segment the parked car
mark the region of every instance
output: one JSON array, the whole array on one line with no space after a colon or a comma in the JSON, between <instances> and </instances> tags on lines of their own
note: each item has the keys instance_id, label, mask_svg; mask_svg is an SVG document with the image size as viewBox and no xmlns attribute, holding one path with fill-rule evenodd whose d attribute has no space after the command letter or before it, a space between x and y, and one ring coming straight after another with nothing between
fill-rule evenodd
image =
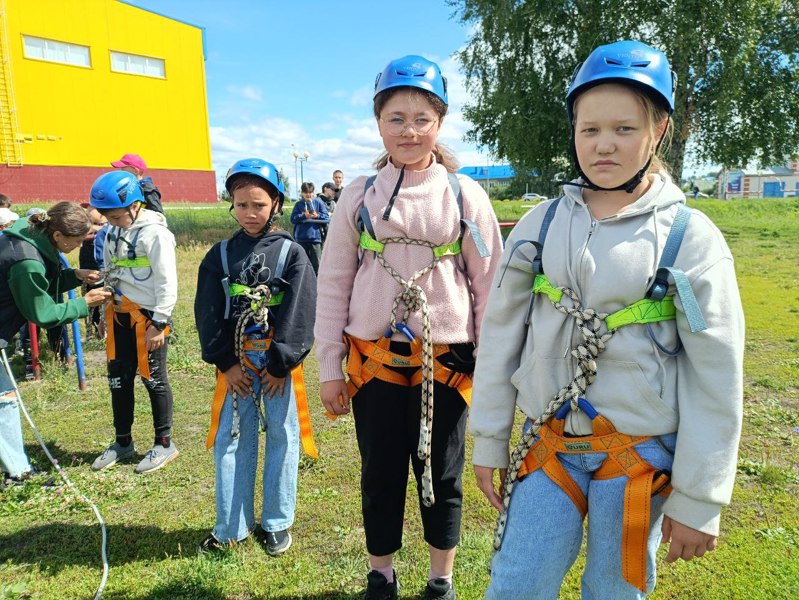
<instances>
[{"instance_id":1,"label":"parked car","mask_svg":"<svg viewBox=\"0 0 799 600\"><path fill-rule=\"evenodd\" d=\"M523 194L521 199L524 201L539 200L546 200L547 198L548 197L535 193L529 192L524 194Z\"/></svg>"}]
</instances>

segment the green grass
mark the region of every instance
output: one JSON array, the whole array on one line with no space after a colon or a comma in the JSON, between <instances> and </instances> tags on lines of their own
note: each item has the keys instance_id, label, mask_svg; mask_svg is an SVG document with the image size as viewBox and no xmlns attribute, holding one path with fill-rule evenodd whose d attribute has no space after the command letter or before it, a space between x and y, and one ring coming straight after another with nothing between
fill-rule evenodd
<instances>
[{"instance_id":1,"label":"green grass","mask_svg":"<svg viewBox=\"0 0 799 600\"><path fill-rule=\"evenodd\" d=\"M214 471L212 455L203 449L213 385L213 370L201 362L192 313L197 265L209 245L235 229L224 205L205 210L168 208L166 217L179 239L180 300L175 313L177 336L170 350L170 375L175 395L175 440L182 454L174 464L150 476L134 476L132 462L94 474L89 465L113 436L109 397L104 378L104 357L96 341L88 345L88 391L78 392L73 371L46 362L42 381L22 384L23 397L46 442L80 490L98 502L108 525L111 572L104 598L112 600L302 598L357 599L367 569L359 507L358 458L352 419L325 420L318 399L318 367L312 355L307 362L306 378L320 460L301 460L294 547L283 557L274 560L249 541L217 558L197 558L194 548L214 523ZM659 566L659 586L652 599L729 600L785 600L799 598L799 435L793 432L799 425L799 330L796 325L799 302L796 267L799 257L799 202L792 200L725 202L705 199L692 204L707 212L726 234L735 255L747 320L745 419L739 469L732 505L723 512L720 547L702 560ZM55 487L41 487L50 472L23 486L0 490L0 598L64 599L91 598L100 580L100 531L90 510L58 482ZM463 533L455 573L460 599L480 599L489 579L486 573L495 515L477 490L471 468L464 475L465 499ZM409 488L404 545L396 564L408 599L420 591L427 574L427 561L413 489ZM135 432L140 451L146 450L152 431L149 403L143 387L138 384ZM562 600L579 599L579 559L562 589ZM25 425L26 446L37 467L47 470L48 462ZM516 220L523 210L520 203L495 203L500 220Z\"/></svg>"}]
</instances>

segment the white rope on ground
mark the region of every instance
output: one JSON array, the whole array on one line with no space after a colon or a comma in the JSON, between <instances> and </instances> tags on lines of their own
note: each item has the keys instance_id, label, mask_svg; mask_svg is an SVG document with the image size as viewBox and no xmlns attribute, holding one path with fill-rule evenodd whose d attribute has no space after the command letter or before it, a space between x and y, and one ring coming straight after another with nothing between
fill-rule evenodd
<instances>
[{"instance_id":1,"label":"white rope on ground","mask_svg":"<svg viewBox=\"0 0 799 600\"><path fill-rule=\"evenodd\" d=\"M413 312L421 312L423 332L422 339L422 403L420 423L420 434L417 454L420 460L424 461L424 468L422 476L422 501L425 506L431 507L435 502L432 480L431 456L434 397L434 365L433 346L428 303L424 291L415 281L431 271L439 261L439 257L434 253L430 264L413 274L406 281L394 270L381 253L376 253L377 259L390 275L402 286L402 290L395 298L392 308L390 325L392 332L397 333L397 315L400 302L405 303L405 311L401 323L406 323L409 315ZM408 238L396 237L380 240L381 244L400 243L423 246L434 250L436 245L427 241Z\"/></svg>"},{"instance_id":2,"label":"white rope on ground","mask_svg":"<svg viewBox=\"0 0 799 600\"><path fill-rule=\"evenodd\" d=\"M244 347L246 326L251 321L262 326L265 332L268 330L268 305L272 295L268 284L262 284L242 293L248 302L246 307L237 320L234 332L234 342L242 373L246 373L245 351ZM238 395L234 390L232 394L233 404L233 420L231 430L231 434L234 439L238 439L240 435L240 418L238 408ZM262 430L267 430L266 418L261 405L260 395L256 397L253 385L249 385L249 390L257 411ZM263 386L259 389L263 391Z\"/></svg>"},{"instance_id":3,"label":"white rope on ground","mask_svg":"<svg viewBox=\"0 0 799 600\"><path fill-rule=\"evenodd\" d=\"M101 555L103 566L103 575L99 586L93 600L100 600L107 582L109 570L109 565L107 557L107 534L105 522L96 504L78 490L52 455L31 418L24 404L15 379L11 370L9 362L4 345L0 349L3 366L13 385L17 401L24 415L41 447L61 478L77 497L89 505L94 512L101 527L102 534Z\"/></svg>"},{"instance_id":4,"label":"white rope on ground","mask_svg":"<svg viewBox=\"0 0 799 600\"><path fill-rule=\"evenodd\" d=\"M500 548L505 529L512 490L516 482L517 475L530 448L534 445L535 439L542 425L550 419L568 400L573 410L578 410L577 400L584 396L588 387L595 380L597 373L596 357L605 349L606 342L612 337L616 330L610 330L598 335L609 313L599 313L592 309L584 308L575 292L568 287L558 287L571 301L571 308L559 302L552 301L554 307L562 313L575 319L578 329L585 340L570 352L577 361L575 375L570 383L560 389L547 406L544 411L524 434L511 454L510 464L504 484L503 506L504 510L498 516L493 546L496 553Z\"/></svg>"}]
</instances>

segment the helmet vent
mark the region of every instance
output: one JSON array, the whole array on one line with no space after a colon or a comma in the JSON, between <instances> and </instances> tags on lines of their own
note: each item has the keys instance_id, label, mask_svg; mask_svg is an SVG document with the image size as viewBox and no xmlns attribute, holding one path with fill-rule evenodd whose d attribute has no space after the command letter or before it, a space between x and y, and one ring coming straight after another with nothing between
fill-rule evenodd
<instances>
[{"instance_id":1,"label":"helmet vent","mask_svg":"<svg viewBox=\"0 0 799 600\"><path fill-rule=\"evenodd\" d=\"M641 61L639 62L630 63L632 67L641 68L645 68L649 66L650 65L650 61Z\"/></svg>"},{"instance_id":2,"label":"helmet vent","mask_svg":"<svg viewBox=\"0 0 799 600\"><path fill-rule=\"evenodd\" d=\"M606 64L617 66L623 66L623 63L620 61L612 58L606 57L605 56L605 60Z\"/></svg>"}]
</instances>

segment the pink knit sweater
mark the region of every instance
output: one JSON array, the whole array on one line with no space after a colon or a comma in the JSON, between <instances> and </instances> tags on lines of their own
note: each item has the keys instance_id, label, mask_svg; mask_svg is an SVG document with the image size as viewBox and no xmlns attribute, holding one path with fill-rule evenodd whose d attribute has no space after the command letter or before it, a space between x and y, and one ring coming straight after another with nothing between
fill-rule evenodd
<instances>
[{"instance_id":1,"label":"pink knit sweater","mask_svg":"<svg viewBox=\"0 0 799 600\"><path fill-rule=\"evenodd\" d=\"M319 271L315 335L321 382L343 378L342 361L346 354L343 333L372 341L384 335L390 322L392 303L402 288L375 258L372 252L366 253L359 268L358 261L360 231L356 227L357 212L363 204L367 207L378 241L391 237L403 237L429 241L438 246L455 242L460 234L459 211L444 167L436 163L421 171L407 171L388 221L383 221L382 216L401 172L389 162L378 174L373 186L364 197L365 176L358 178L344 188L331 221ZM462 257L466 266L466 274L459 270L453 257L443 257L434 269L416 281L424 290L429 306L433 341L440 344L478 341L480 324L494 273L502 251L500 232L492 206L482 188L468 177L460 176L465 218L475 222L491 254L489 258L481 258L468 230L462 242ZM433 257L429 247L404 244L387 244L382 255L404 280L428 265ZM421 312L409 315L408 326L416 336L422 335ZM409 341L401 334L394 334L395 341ZM400 303L398 321L404 313L404 304Z\"/></svg>"}]
</instances>

